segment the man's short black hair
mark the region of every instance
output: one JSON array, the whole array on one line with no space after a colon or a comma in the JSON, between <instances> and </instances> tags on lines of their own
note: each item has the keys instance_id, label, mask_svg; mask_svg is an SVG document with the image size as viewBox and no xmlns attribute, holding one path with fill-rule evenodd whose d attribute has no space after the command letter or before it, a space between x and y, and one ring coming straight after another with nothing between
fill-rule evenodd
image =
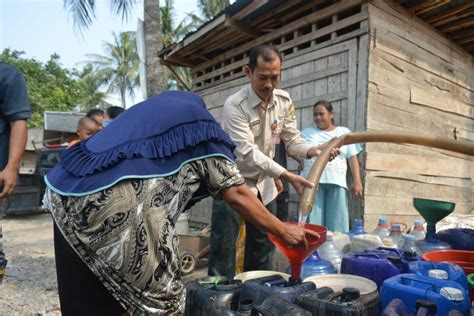
<instances>
[{"instance_id":1,"label":"man's short black hair","mask_svg":"<svg viewBox=\"0 0 474 316\"><path fill-rule=\"evenodd\" d=\"M100 109L93 109L89 110L86 114L86 117L88 117L92 118L94 116L102 116L104 115L104 111Z\"/></svg>"},{"instance_id":2,"label":"man's short black hair","mask_svg":"<svg viewBox=\"0 0 474 316\"><path fill-rule=\"evenodd\" d=\"M108 108L107 107L106 112L107 114L110 119L114 119L123 112L125 111L125 109L121 107L117 106L112 106Z\"/></svg>"},{"instance_id":3,"label":"man's short black hair","mask_svg":"<svg viewBox=\"0 0 474 316\"><path fill-rule=\"evenodd\" d=\"M254 47L250 52L249 57L249 61L248 65L249 67L252 71L253 72L257 66L258 57L261 56L265 62L270 62L276 59L275 58L275 57L279 58L280 62L282 61L282 58L280 53L277 48L273 45L269 44L265 44Z\"/></svg>"}]
</instances>

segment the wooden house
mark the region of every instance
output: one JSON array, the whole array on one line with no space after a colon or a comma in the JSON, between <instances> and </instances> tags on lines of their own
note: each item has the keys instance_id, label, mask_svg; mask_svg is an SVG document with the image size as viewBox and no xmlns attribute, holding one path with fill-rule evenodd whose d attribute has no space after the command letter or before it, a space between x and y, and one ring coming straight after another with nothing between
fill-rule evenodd
<instances>
[{"instance_id":1,"label":"wooden house","mask_svg":"<svg viewBox=\"0 0 474 316\"><path fill-rule=\"evenodd\" d=\"M247 63L249 50L260 43L274 43L283 54L283 70L279 87L289 92L298 110L298 125L302 129L312 125L312 105L320 99L331 101L335 109L337 125L346 126L353 131L377 130L386 131L401 131L474 141L474 2L469 0L398 1L380 0L343 0L339 1L313 0L286 1L280 0L239 0L195 32L162 52L162 59L166 65L190 67L193 77L193 90L202 96L212 114L219 120L225 99L249 83L241 68ZM409 223L419 217L412 205L412 197L422 197L456 202L456 214L474 214L473 196L474 158L445 151L412 145L372 143L365 145L361 158L365 194L363 199L351 199L351 217L364 217L367 229L372 229L378 217ZM290 195L291 210L296 211L298 197L293 191ZM209 203L202 205L201 217L210 219ZM297 171L297 163L288 158L288 170Z\"/></svg>"}]
</instances>

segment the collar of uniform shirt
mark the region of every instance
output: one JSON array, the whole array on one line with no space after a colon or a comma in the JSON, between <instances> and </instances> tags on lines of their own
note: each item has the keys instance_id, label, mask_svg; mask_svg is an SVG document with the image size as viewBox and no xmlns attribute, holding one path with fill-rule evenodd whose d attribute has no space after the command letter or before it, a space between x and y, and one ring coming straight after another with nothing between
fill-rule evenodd
<instances>
[{"instance_id":1,"label":"collar of uniform shirt","mask_svg":"<svg viewBox=\"0 0 474 316\"><path fill-rule=\"evenodd\" d=\"M265 109L270 108L274 106L276 102L276 98L274 97L275 93L273 90L272 95L268 103L269 104L265 104L258 95L254 92L253 88L249 84L249 91L248 95L249 99L249 105L250 105L254 108L260 105L261 108Z\"/></svg>"}]
</instances>

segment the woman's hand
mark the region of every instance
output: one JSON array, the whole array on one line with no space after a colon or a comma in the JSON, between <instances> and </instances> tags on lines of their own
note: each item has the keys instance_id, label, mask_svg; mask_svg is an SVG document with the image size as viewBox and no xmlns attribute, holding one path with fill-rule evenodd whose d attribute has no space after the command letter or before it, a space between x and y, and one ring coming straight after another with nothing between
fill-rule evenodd
<instances>
[{"instance_id":1,"label":"woman's hand","mask_svg":"<svg viewBox=\"0 0 474 316\"><path fill-rule=\"evenodd\" d=\"M363 188L361 183L355 180L351 187L351 193L356 197L362 197L363 195Z\"/></svg>"}]
</instances>

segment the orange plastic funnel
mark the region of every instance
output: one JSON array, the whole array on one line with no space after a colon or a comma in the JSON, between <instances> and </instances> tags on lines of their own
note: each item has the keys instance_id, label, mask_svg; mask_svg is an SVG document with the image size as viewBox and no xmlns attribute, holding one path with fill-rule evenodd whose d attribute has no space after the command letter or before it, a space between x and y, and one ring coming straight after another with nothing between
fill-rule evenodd
<instances>
[{"instance_id":1,"label":"orange plastic funnel","mask_svg":"<svg viewBox=\"0 0 474 316\"><path fill-rule=\"evenodd\" d=\"M268 235L270 240L282 251L290 262L291 270L291 278L296 280L300 278L302 264L320 245L326 241L327 227L311 224L305 224L304 228L311 230L319 234L320 236L319 238L306 233L306 237L308 244L305 250L305 245L301 243L297 245L289 245L282 239L276 236L269 233ZM292 225L299 225L295 222L285 222L285 224Z\"/></svg>"}]
</instances>

